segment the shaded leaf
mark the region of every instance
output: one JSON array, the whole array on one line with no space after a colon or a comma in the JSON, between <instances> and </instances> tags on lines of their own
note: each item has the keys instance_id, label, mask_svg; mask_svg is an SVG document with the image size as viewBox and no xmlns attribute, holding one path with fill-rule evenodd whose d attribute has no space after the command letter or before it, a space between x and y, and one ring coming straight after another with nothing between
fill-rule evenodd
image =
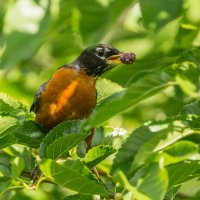
<instances>
[{"instance_id":1,"label":"shaded leaf","mask_svg":"<svg viewBox=\"0 0 200 200\"><path fill-rule=\"evenodd\" d=\"M46 150L46 157L49 158L56 160L65 155L75 146L85 138L88 136L85 134L80 134L76 133L78 134L70 134L60 137L57 139L56 139L49 145L48 146Z\"/></svg>"},{"instance_id":2,"label":"shaded leaf","mask_svg":"<svg viewBox=\"0 0 200 200\"><path fill-rule=\"evenodd\" d=\"M41 142L43 137L44 137L44 131L36 122L29 120L31 121L25 121L24 123L14 130L14 134L15 136L18 140L17 142L24 145L35 148L39 147L39 146Z\"/></svg>"},{"instance_id":3,"label":"shaded leaf","mask_svg":"<svg viewBox=\"0 0 200 200\"><path fill-rule=\"evenodd\" d=\"M64 187L68 188L77 192L80 194L91 195L97 194L102 195L108 195L108 193L103 186L96 182L92 174L90 174L87 168L78 160L68 160L60 164L59 164L52 160L48 159L43 159L40 164L40 168L46 177L47 177L56 183L63 186Z\"/></svg>"},{"instance_id":4,"label":"shaded leaf","mask_svg":"<svg viewBox=\"0 0 200 200\"><path fill-rule=\"evenodd\" d=\"M155 0L151 1L139 0L140 5L142 13L144 25L145 25L149 28L154 30L160 28L170 21L180 16L181 13L183 8L183 0L178 0L175 4L173 0L169 0L167 5L166 5L164 0L159 1L159 2Z\"/></svg>"},{"instance_id":5,"label":"shaded leaf","mask_svg":"<svg viewBox=\"0 0 200 200\"><path fill-rule=\"evenodd\" d=\"M0 177L0 192L4 191L11 183L11 179L7 177Z\"/></svg>"},{"instance_id":6,"label":"shaded leaf","mask_svg":"<svg viewBox=\"0 0 200 200\"><path fill-rule=\"evenodd\" d=\"M98 145L100 146L96 146L89 150L85 156L82 160L89 168L91 168L98 164L99 163L110 155L114 153L115 153L115 149L111 146L107 145Z\"/></svg>"},{"instance_id":7,"label":"shaded leaf","mask_svg":"<svg viewBox=\"0 0 200 200\"><path fill-rule=\"evenodd\" d=\"M71 121L65 121L59 124L51 130L50 131L44 138L42 141L41 145L40 143L39 153L42 158L46 157L46 150L48 146L49 145L54 142L54 141L60 137L73 133L79 133L81 128L81 121L79 120L73 120Z\"/></svg>"}]
</instances>

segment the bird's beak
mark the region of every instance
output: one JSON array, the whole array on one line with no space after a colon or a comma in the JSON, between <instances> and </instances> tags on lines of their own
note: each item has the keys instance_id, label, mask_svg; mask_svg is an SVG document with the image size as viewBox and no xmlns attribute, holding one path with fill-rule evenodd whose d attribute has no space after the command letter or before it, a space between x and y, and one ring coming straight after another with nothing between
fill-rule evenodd
<instances>
[{"instance_id":1,"label":"bird's beak","mask_svg":"<svg viewBox=\"0 0 200 200\"><path fill-rule=\"evenodd\" d=\"M107 58L106 60L109 65L114 65L123 64L123 62L121 60L122 53L118 53L120 54L113 55Z\"/></svg>"},{"instance_id":2,"label":"bird's beak","mask_svg":"<svg viewBox=\"0 0 200 200\"><path fill-rule=\"evenodd\" d=\"M131 64L135 61L136 57L135 53L129 52L131 53L123 52L118 53L120 54L113 55L107 58L106 60L109 65L127 64Z\"/></svg>"}]
</instances>

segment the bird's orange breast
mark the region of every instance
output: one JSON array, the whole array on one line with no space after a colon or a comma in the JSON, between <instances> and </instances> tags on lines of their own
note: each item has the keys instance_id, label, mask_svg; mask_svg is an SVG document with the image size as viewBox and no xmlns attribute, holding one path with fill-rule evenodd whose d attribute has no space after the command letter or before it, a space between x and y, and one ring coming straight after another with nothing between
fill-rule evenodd
<instances>
[{"instance_id":1,"label":"bird's orange breast","mask_svg":"<svg viewBox=\"0 0 200 200\"><path fill-rule=\"evenodd\" d=\"M39 124L45 128L50 129L65 120L80 119L87 117L91 112L96 103L96 93L95 84L96 78L89 76L82 70L77 70L71 67L63 67L56 71L56 72L51 78L41 96L39 103L39 108L36 114L36 120Z\"/></svg>"}]
</instances>

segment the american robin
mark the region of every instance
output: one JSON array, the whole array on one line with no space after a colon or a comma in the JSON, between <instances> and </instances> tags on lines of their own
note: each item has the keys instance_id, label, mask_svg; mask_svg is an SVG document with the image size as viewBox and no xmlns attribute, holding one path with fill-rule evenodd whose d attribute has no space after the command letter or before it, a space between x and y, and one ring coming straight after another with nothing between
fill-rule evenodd
<instances>
[{"instance_id":1,"label":"american robin","mask_svg":"<svg viewBox=\"0 0 200 200\"><path fill-rule=\"evenodd\" d=\"M121 52L115 48L108 45L103 44L99 44L99 45L86 48L75 61L67 65L65 65L57 69L50 79L41 86L35 95L34 100L30 108L30 111L34 111L36 115L35 119L38 124L44 128L51 129L60 123L66 120L81 119L88 117L94 107L96 103L96 90L95 85L97 77L108 70L119 64L123 63L128 64L132 63L135 59L135 53L127 53Z\"/></svg>"}]
</instances>

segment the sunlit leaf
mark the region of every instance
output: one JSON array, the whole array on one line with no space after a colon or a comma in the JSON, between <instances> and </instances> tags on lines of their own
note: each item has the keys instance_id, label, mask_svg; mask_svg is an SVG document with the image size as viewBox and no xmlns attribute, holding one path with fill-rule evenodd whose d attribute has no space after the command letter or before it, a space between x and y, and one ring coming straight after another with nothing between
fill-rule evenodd
<instances>
[{"instance_id":1,"label":"sunlit leaf","mask_svg":"<svg viewBox=\"0 0 200 200\"><path fill-rule=\"evenodd\" d=\"M164 157L165 165L169 165L170 164L180 162L189 159L195 158L195 156L197 156L199 148L198 145L192 142L188 141L179 141L174 144L170 146L165 149L164 149L163 153Z\"/></svg>"},{"instance_id":2,"label":"sunlit leaf","mask_svg":"<svg viewBox=\"0 0 200 200\"><path fill-rule=\"evenodd\" d=\"M99 145L97 146L96 146L89 150L85 156L82 160L89 168L93 167L99 163L107 157L115 152L115 150L112 146L106 145Z\"/></svg>"},{"instance_id":3,"label":"sunlit leaf","mask_svg":"<svg viewBox=\"0 0 200 200\"><path fill-rule=\"evenodd\" d=\"M103 186L96 182L94 178L90 178L93 177L89 172L87 168L78 160L68 160L60 164L59 164L52 160L48 159L44 159L40 164L40 167L45 176L47 177L51 180L58 184L75 191L79 193L79 194L92 195L92 194L107 195L108 193Z\"/></svg>"},{"instance_id":4,"label":"sunlit leaf","mask_svg":"<svg viewBox=\"0 0 200 200\"><path fill-rule=\"evenodd\" d=\"M188 180L192 179L196 177L195 172L198 172L196 171L200 170L200 164L196 161L185 161L185 162L167 166L167 168L169 179L169 183L168 187L171 188L175 185L181 184L182 183Z\"/></svg>"},{"instance_id":5,"label":"sunlit leaf","mask_svg":"<svg viewBox=\"0 0 200 200\"><path fill-rule=\"evenodd\" d=\"M15 157L12 161L12 167L11 165L12 174L12 178L14 179L18 177L23 169L24 169L25 165L24 160L20 157Z\"/></svg>"},{"instance_id":6,"label":"sunlit leaf","mask_svg":"<svg viewBox=\"0 0 200 200\"><path fill-rule=\"evenodd\" d=\"M151 198L149 199L163 199L165 194L167 190L168 184L168 175L167 170L161 165L160 167L160 164L153 164L151 165L146 167L140 168L140 169L131 180L130 182L141 192L142 192L148 196Z\"/></svg>"}]
</instances>

